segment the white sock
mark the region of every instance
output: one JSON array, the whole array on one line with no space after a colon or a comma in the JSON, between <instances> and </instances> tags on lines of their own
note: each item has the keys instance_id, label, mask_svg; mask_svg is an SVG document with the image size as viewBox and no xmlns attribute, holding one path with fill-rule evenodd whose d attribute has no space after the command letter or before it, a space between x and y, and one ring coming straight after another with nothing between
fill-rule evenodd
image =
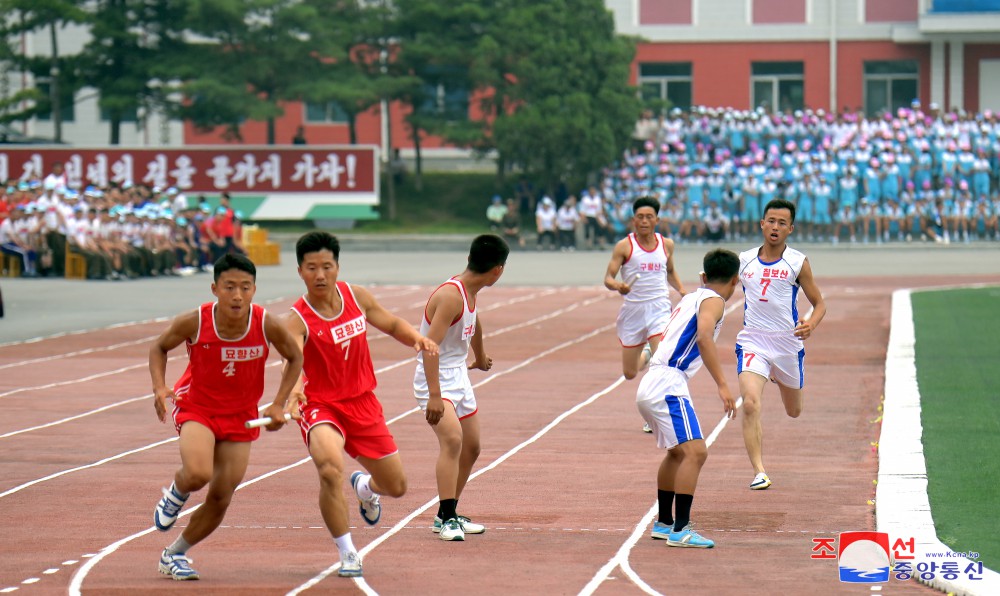
<instances>
[{"instance_id":1,"label":"white sock","mask_svg":"<svg viewBox=\"0 0 1000 596\"><path fill-rule=\"evenodd\" d=\"M193 545L189 544L181 535L171 545L166 548L166 552L172 555L179 554L184 555Z\"/></svg>"},{"instance_id":2,"label":"white sock","mask_svg":"<svg viewBox=\"0 0 1000 596\"><path fill-rule=\"evenodd\" d=\"M175 482L171 482L170 491L174 494L182 498L182 499L186 499L191 493L183 493L177 489Z\"/></svg>"},{"instance_id":3,"label":"white sock","mask_svg":"<svg viewBox=\"0 0 1000 596\"><path fill-rule=\"evenodd\" d=\"M370 488L371 475L362 475L359 479L356 485L356 490L359 497L366 500L371 498L376 493Z\"/></svg>"},{"instance_id":4,"label":"white sock","mask_svg":"<svg viewBox=\"0 0 1000 596\"><path fill-rule=\"evenodd\" d=\"M356 552L350 533L347 533L334 539L340 553L342 560L346 553Z\"/></svg>"}]
</instances>

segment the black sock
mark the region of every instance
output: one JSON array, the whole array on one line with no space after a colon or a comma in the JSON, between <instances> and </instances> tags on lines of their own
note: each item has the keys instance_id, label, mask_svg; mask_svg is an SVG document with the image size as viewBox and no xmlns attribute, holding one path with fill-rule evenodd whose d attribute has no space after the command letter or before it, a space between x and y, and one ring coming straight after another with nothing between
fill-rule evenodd
<instances>
[{"instance_id":1,"label":"black sock","mask_svg":"<svg viewBox=\"0 0 1000 596\"><path fill-rule=\"evenodd\" d=\"M446 521L449 519L457 517L457 499L442 499L439 504L438 516L442 521Z\"/></svg>"},{"instance_id":2,"label":"black sock","mask_svg":"<svg viewBox=\"0 0 1000 596\"><path fill-rule=\"evenodd\" d=\"M690 513L693 500L693 495L676 493L676 502L674 528L675 533L681 530L690 522Z\"/></svg>"},{"instance_id":3,"label":"black sock","mask_svg":"<svg viewBox=\"0 0 1000 596\"><path fill-rule=\"evenodd\" d=\"M657 489L659 510L658 521L661 523L668 525L673 525L673 517L672 512L674 497L675 495L674 491L666 491Z\"/></svg>"}]
</instances>

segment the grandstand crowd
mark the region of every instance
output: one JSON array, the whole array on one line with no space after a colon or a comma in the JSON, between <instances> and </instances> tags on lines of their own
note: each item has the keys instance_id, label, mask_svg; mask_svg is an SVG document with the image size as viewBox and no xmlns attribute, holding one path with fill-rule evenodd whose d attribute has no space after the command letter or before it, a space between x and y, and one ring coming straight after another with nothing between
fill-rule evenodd
<instances>
[{"instance_id":1,"label":"grandstand crowd","mask_svg":"<svg viewBox=\"0 0 1000 596\"><path fill-rule=\"evenodd\" d=\"M81 258L85 264L81 276L88 279L117 280L145 277L188 275L209 270L217 258L227 252L242 252L240 219L224 193L214 209L202 196L193 202L175 188L162 189L128 184L101 189L91 187L81 190L69 188L61 164L54 164L51 172L42 179L9 182L0 187L0 247L3 253L3 269L8 276L15 272L24 277L62 277L67 275L67 264L73 256Z\"/></svg>"},{"instance_id":2,"label":"grandstand crowd","mask_svg":"<svg viewBox=\"0 0 1000 596\"><path fill-rule=\"evenodd\" d=\"M924 110L916 100L910 107L868 116L858 111L799 110L789 113L696 107L687 112L676 109L656 120L648 112L637 124L633 144L619 163L604 170L598 183L574 196L540 198L533 213L540 247L574 249L573 230L582 227L589 247L627 234L633 201L642 196L655 196L661 204L660 229L680 242L734 240L755 237L763 206L773 198L785 198L796 204L795 233L798 242L847 242L872 243L922 241L944 243L998 240L1000 148L1000 117L992 112L943 111L934 103Z\"/></svg>"}]
</instances>

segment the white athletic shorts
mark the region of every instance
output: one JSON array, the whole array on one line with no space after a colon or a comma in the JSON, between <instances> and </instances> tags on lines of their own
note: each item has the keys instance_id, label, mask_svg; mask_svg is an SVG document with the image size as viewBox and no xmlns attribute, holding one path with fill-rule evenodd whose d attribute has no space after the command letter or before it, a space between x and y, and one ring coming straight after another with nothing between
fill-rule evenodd
<instances>
[{"instance_id":1,"label":"white athletic shorts","mask_svg":"<svg viewBox=\"0 0 1000 596\"><path fill-rule=\"evenodd\" d=\"M443 368L439 370L441 393L442 399L451 403L454 407L459 420L472 416L477 412L477 404L466 366L461 367ZM416 401L421 410L425 411L429 397L429 391L423 365L417 364L413 384Z\"/></svg>"},{"instance_id":2,"label":"white athletic shorts","mask_svg":"<svg viewBox=\"0 0 1000 596\"><path fill-rule=\"evenodd\" d=\"M801 340L788 331L775 332L752 329L744 329L737 336L735 349L737 357L737 372L751 371L767 379L773 379L784 386L801 389L804 383L804 361L805 351Z\"/></svg>"},{"instance_id":3,"label":"white athletic shorts","mask_svg":"<svg viewBox=\"0 0 1000 596\"><path fill-rule=\"evenodd\" d=\"M653 365L642 379L638 387L636 401L640 414L653 430L659 448L671 449L682 443L703 438L699 421L693 407L684 373L674 368Z\"/></svg>"},{"instance_id":4,"label":"white athletic shorts","mask_svg":"<svg viewBox=\"0 0 1000 596\"><path fill-rule=\"evenodd\" d=\"M632 302L627 301L623 302L616 321L617 335L624 348L643 346L650 338L660 336L666 330L671 314L671 304L668 296L651 300Z\"/></svg>"}]
</instances>

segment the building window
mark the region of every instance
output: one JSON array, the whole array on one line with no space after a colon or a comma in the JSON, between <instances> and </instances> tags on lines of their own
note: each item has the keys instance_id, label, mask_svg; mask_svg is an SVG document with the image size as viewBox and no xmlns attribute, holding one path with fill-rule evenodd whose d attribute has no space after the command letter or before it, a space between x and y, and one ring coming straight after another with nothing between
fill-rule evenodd
<instances>
[{"instance_id":1,"label":"building window","mask_svg":"<svg viewBox=\"0 0 1000 596\"><path fill-rule=\"evenodd\" d=\"M72 90L67 91L65 86L60 94L60 113L62 122L71 122L75 121L75 99ZM50 83L46 82L37 82L36 85L38 90L47 98L51 98ZM49 121L52 117L50 104L48 111L36 114L36 118L41 121Z\"/></svg>"},{"instance_id":2,"label":"building window","mask_svg":"<svg viewBox=\"0 0 1000 596\"><path fill-rule=\"evenodd\" d=\"M756 62L752 64L751 91L751 98L753 107L763 107L773 112L778 111L787 112L804 108L804 64L800 62Z\"/></svg>"},{"instance_id":3,"label":"building window","mask_svg":"<svg viewBox=\"0 0 1000 596\"><path fill-rule=\"evenodd\" d=\"M314 123L335 123L342 124L348 122L348 116L345 110L335 101L331 101L324 103L314 103L306 102L305 106L306 116L306 121Z\"/></svg>"},{"instance_id":4,"label":"building window","mask_svg":"<svg viewBox=\"0 0 1000 596\"><path fill-rule=\"evenodd\" d=\"M874 23L885 22L889 23L900 22L917 22L919 15L919 0L895 0L891 1L877 0L866 0L864 7L865 13L865 21L869 23Z\"/></svg>"},{"instance_id":5,"label":"building window","mask_svg":"<svg viewBox=\"0 0 1000 596\"><path fill-rule=\"evenodd\" d=\"M693 21L693 10L692 6L693 0L639 0L639 25L691 25Z\"/></svg>"},{"instance_id":6,"label":"building window","mask_svg":"<svg viewBox=\"0 0 1000 596\"><path fill-rule=\"evenodd\" d=\"M459 87L449 87L443 82L435 84L426 82L424 89L426 99L421 107L422 111L441 117L448 121L455 122L468 120L469 100L469 94L467 89Z\"/></svg>"},{"instance_id":7,"label":"building window","mask_svg":"<svg viewBox=\"0 0 1000 596\"><path fill-rule=\"evenodd\" d=\"M639 85L643 101L658 100L668 100L671 108L675 107L687 110L691 107L692 93L692 65L688 62L683 63L644 63L639 65Z\"/></svg>"},{"instance_id":8,"label":"building window","mask_svg":"<svg viewBox=\"0 0 1000 596\"><path fill-rule=\"evenodd\" d=\"M752 23L757 24L801 24L807 21L807 0L749 0L752 4Z\"/></svg>"},{"instance_id":9,"label":"building window","mask_svg":"<svg viewBox=\"0 0 1000 596\"><path fill-rule=\"evenodd\" d=\"M899 107L908 107L914 99L919 97L918 91L919 69L917 61L869 61L864 63L864 85L865 95L864 102L866 115L876 114L886 110L894 113Z\"/></svg>"}]
</instances>

